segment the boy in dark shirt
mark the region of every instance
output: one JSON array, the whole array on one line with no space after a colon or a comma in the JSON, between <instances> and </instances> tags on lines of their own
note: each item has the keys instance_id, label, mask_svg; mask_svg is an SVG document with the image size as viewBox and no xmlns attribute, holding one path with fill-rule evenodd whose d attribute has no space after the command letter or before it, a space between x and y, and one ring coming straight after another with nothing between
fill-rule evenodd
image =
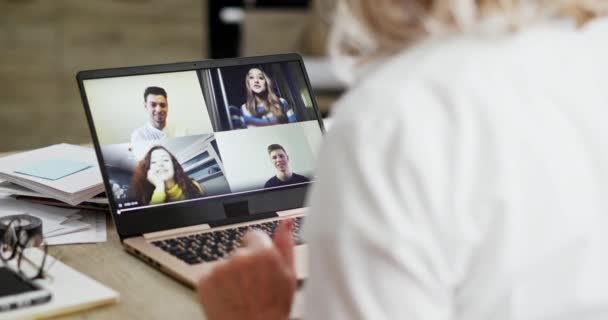
<instances>
[{"instance_id":1,"label":"boy in dark shirt","mask_svg":"<svg viewBox=\"0 0 608 320\"><path fill-rule=\"evenodd\" d=\"M277 174L271 178L265 183L264 188L268 188L289 185L291 184L308 182L311 181L306 177L292 172L289 167L289 157L286 151L281 145L277 144L272 144L268 146L268 152L272 163L275 167L277 171Z\"/></svg>"}]
</instances>

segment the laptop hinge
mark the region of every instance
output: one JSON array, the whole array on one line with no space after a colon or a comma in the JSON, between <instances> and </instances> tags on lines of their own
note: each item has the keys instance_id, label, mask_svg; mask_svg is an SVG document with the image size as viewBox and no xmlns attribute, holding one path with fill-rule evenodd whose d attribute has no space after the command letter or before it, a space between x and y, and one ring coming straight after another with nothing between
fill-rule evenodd
<instances>
[{"instance_id":1,"label":"laptop hinge","mask_svg":"<svg viewBox=\"0 0 608 320\"><path fill-rule=\"evenodd\" d=\"M203 231L211 229L211 226L208 224L202 224L198 225L160 231L148 233L143 234L144 239L148 241L152 241L157 240L163 238L170 238L179 236L183 236L189 234L194 234L199 233Z\"/></svg>"},{"instance_id":2,"label":"laptop hinge","mask_svg":"<svg viewBox=\"0 0 608 320\"><path fill-rule=\"evenodd\" d=\"M287 217L305 214L308 210L308 208L304 207L303 208L299 208L273 212L265 213L242 217L238 217L229 219L225 219L221 222L216 224L203 224L179 228L148 233L143 234L144 239L148 241L155 241L160 239L176 237L199 233L210 229L214 227L250 221L252 221L275 217Z\"/></svg>"},{"instance_id":3,"label":"laptop hinge","mask_svg":"<svg viewBox=\"0 0 608 320\"><path fill-rule=\"evenodd\" d=\"M292 209L280 211L277 211L277 215L280 217L285 217L299 215L303 214L308 212L308 207L302 207L300 208Z\"/></svg>"}]
</instances>

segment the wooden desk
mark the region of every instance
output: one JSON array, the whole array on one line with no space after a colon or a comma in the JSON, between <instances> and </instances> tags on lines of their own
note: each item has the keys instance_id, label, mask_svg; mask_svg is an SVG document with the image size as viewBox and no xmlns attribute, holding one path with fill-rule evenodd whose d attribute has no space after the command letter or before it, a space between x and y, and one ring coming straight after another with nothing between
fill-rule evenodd
<instances>
[{"instance_id":1,"label":"wooden desk","mask_svg":"<svg viewBox=\"0 0 608 320\"><path fill-rule=\"evenodd\" d=\"M81 272L112 288L120 293L120 299L119 303L72 314L57 319L204 319L194 291L153 268L123 250L111 219L107 212L108 241L104 243L92 244L54 246L49 248L49 253L68 265Z\"/></svg>"}]
</instances>

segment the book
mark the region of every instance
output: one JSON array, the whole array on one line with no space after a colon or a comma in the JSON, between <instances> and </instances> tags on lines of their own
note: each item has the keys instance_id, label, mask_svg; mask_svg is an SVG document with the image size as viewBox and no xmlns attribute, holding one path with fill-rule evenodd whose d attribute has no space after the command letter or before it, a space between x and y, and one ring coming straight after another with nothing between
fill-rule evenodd
<instances>
[{"instance_id":1,"label":"book","mask_svg":"<svg viewBox=\"0 0 608 320\"><path fill-rule=\"evenodd\" d=\"M104 187L94 151L90 148L67 144L58 144L43 148L7 156L0 159L0 178L49 197L62 201L71 205L76 205L91 199L104 191Z\"/></svg>"}]
</instances>

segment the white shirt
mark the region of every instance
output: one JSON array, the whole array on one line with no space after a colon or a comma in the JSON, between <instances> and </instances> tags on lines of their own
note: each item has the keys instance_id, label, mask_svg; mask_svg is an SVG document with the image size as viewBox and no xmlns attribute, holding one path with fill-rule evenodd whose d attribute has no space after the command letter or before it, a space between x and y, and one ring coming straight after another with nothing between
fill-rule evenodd
<instances>
[{"instance_id":1,"label":"white shirt","mask_svg":"<svg viewBox=\"0 0 608 320\"><path fill-rule=\"evenodd\" d=\"M310 275L305 288L306 319L608 319L608 117L608 21L598 21L578 31L570 24L556 23L539 26L519 34L492 38L470 36L428 41L388 61L357 79L357 85L335 105L332 125L319 154L318 178L310 199L312 209L304 231L310 248Z\"/></svg>"},{"instance_id":2,"label":"white shirt","mask_svg":"<svg viewBox=\"0 0 608 320\"><path fill-rule=\"evenodd\" d=\"M168 124L161 130L157 129L148 122L143 126L136 129L132 132L131 139L131 143L138 142L151 141L174 137L184 136L188 135L186 131Z\"/></svg>"}]
</instances>

